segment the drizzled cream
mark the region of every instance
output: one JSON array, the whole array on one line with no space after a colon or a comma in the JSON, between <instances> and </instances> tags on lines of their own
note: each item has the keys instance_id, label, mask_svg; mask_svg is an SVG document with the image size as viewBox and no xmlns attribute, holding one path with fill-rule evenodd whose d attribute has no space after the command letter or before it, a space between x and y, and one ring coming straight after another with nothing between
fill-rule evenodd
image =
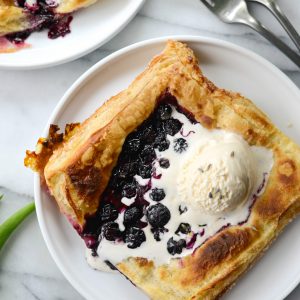
<instances>
[{"instance_id":1,"label":"drizzled cream","mask_svg":"<svg viewBox=\"0 0 300 300\"><path fill-rule=\"evenodd\" d=\"M198 123L193 124L186 116L173 108L172 117L179 120L183 125L180 132L173 136L167 135L170 145L167 150L160 152L156 150L157 159L155 161L155 176L150 179L143 179L137 175L135 177L140 185L147 185L151 179L151 189L156 188L163 189L166 195L160 203L166 206L172 215L165 227L168 231L160 235L161 241L155 241L149 224L143 230L146 236L146 242L142 243L140 247L130 250L125 243L109 241L103 238L100 242L97 251L98 257L90 257L91 252L87 252L87 261L94 268L107 272L107 266L101 262L108 261L114 265L130 257L143 257L153 261L157 265L167 263L172 259L189 255L208 238L226 226L240 224L246 221L249 215L251 206L256 197L263 193L268 177L273 165L273 155L271 151L262 147L250 146L237 134L218 129L214 130L208 130ZM182 254L171 255L167 249L167 242L171 237L175 240L184 239L188 247L182 249ZM187 223L192 227L189 234L175 233L181 223ZM186 140L187 146L181 153L174 151L179 137ZM169 168L162 168L159 163L160 158L168 159L170 164ZM124 228L123 221L124 213L121 213L116 221L122 231ZM152 205L158 204L149 197L150 189L143 197ZM134 199L122 198L122 203L131 204ZM141 221L146 221L145 215ZM207 177L204 175L207 170Z\"/></svg>"}]
</instances>

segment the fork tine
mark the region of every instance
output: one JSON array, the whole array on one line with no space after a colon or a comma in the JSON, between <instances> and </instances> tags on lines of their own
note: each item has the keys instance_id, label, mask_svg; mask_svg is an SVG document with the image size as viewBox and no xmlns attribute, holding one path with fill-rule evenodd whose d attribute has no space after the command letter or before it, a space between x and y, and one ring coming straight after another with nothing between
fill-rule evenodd
<instances>
[{"instance_id":1,"label":"fork tine","mask_svg":"<svg viewBox=\"0 0 300 300\"><path fill-rule=\"evenodd\" d=\"M215 6L215 2L212 1L214 0L200 0L208 9L213 10L214 6Z\"/></svg>"},{"instance_id":2,"label":"fork tine","mask_svg":"<svg viewBox=\"0 0 300 300\"><path fill-rule=\"evenodd\" d=\"M200 0L205 6L211 10L212 10L213 6L211 1L205 0Z\"/></svg>"}]
</instances>

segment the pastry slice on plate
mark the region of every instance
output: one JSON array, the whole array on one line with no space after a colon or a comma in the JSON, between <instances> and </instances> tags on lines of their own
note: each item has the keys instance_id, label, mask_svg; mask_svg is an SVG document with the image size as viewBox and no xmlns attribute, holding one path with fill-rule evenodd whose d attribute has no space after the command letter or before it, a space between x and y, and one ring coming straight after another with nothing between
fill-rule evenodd
<instances>
[{"instance_id":1,"label":"pastry slice on plate","mask_svg":"<svg viewBox=\"0 0 300 300\"><path fill-rule=\"evenodd\" d=\"M0 0L0 52L7 51L7 48L11 50L16 50L18 45L21 45L26 38L34 31L39 31L43 29L49 29L48 38L56 38L59 36L63 36L70 32L69 25L72 19L71 13L77 10L90 5L96 2L96 0ZM7 40L7 44L3 42Z\"/></svg>"},{"instance_id":2,"label":"pastry slice on plate","mask_svg":"<svg viewBox=\"0 0 300 300\"><path fill-rule=\"evenodd\" d=\"M88 249L87 260L96 268L102 269L105 264L118 270L149 295L151 299L215 299L228 290L265 250L281 231L300 211L300 148L275 127L265 114L250 101L237 93L218 88L202 74L195 55L187 45L174 41L169 41L164 51L153 59L145 71L136 78L128 88L110 99L83 123L67 125L65 134L58 133L58 127L51 125L48 138L40 139L35 152L28 152L24 163L40 174L42 182L56 201L60 209L85 241Z\"/></svg>"}]
</instances>

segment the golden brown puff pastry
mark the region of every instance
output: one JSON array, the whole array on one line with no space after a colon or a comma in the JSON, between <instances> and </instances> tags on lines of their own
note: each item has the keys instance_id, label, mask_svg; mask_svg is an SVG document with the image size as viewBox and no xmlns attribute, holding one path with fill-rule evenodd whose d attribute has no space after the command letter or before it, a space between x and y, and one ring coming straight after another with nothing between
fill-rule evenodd
<instances>
[{"instance_id":1,"label":"golden brown puff pastry","mask_svg":"<svg viewBox=\"0 0 300 300\"><path fill-rule=\"evenodd\" d=\"M22 8L16 7L12 5L6 5L6 3L1 3L0 1L0 36L7 35L5 34L22 31L30 28L31 24L29 16Z\"/></svg>"},{"instance_id":2,"label":"golden brown puff pastry","mask_svg":"<svg viewBox=\"0 0 300 300\"><path fill-rule=\"evenodd\" d=\"M0 0L0 37L8 34L20 32L27 30L39 30L39 26L43 23L43 14L45 14L45 11L39 13L39 10L34 9L29 7L28 9L22 4L22 6L18 6L15 4L19 1L7 0ZM60 0L57 6L52 7L51 1L47 1L51 4L46 6L46 10L50 11L56 17L53 17L57 19L65 14L71 13L77 10L91 5L97 1L95 0ZM36 4L32 4L33 8ZM22 3L20 0L19 3ZM32 2L36 2L35 0Z\"/></svg>"},{"instance_id":3,"label":"golden brown puff pastry","mask_svg":"<svg viewBox=\"0 0 300 300\"><path fill-rule=\"evenodd\" d=\"M180 260L171 260L169 264L156 265L153 261L140 257L130 257L117 264L117 268L137 286L141 288L153 299L216 299L232 286L240 275L245 272L264 251L282 230L286 224L298 214L300 209L300 148L275 127L264 113L259 110L252 102L239 94L218 88L204 76L199 68L197 60L191 49L179 42L169 41L164 51L153 59L145 71L137 77L128 88L110 99L89 118L79 125L67 125L65 135L58 134L55 126L51 127L48 139L40 139L35 152L26 152L25 165L38 172L62 211L69 219L79 232L83 230L88 216L95 213L101 200L101 196L107 185L122 148L124 141L128 135L148 118L156 107L157 100L166 91L175 96L180 106L193 115L200 124L209 130L218 128L239 134L251 145L262 146L272 151L274 162L265 190L257 199L253 206L248 220L243 224L227 227L217 233L196 249L192 255L185 256Z\"/></svg>"}]
</instances>

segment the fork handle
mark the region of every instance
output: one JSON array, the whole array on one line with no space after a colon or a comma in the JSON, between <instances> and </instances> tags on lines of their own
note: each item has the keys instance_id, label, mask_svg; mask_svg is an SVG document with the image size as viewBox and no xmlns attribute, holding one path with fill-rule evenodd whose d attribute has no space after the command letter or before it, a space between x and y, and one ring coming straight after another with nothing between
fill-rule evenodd
<instances>
[{"instance_id":1,"label":"fork handle","mask_svg":"<svg viewBox=\"0 0 300 300\"><path fill-rule=\"evenodd\" d=\"M261 4L268 8L278 20L282 26L286 31L300 52L300 37L298 33L294 27L283 12L282 11L279 5L273 0L272 1L268 0L263 0L265 1L257 1Z\"/></svg>"},{"instance_id":2,"label":"fork handle","mask_svg":"<svg viewBox=\"0 0 300 300\"><path fill-rule=\"evenodd\" d=\"M259 33L273 44L280 50L289 58L300 68L300 56L293 50L265 27L257 20L255 18L251 17L250 18L241 22L242 23L249 26L253 29Z\"/></svg>"}]
</instances>

